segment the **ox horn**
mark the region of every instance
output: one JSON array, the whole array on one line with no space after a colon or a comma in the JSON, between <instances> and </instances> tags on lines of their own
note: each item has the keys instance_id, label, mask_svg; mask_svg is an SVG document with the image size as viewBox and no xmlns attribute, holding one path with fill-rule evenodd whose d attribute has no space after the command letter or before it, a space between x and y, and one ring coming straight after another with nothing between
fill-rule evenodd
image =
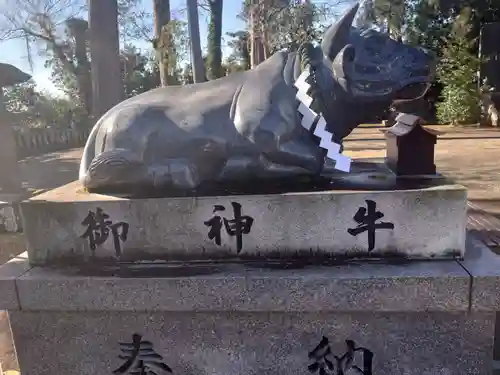
<instances>
[{"instance_id":1,"label":"ox horn","mask_svg":"<svg viewBox=\"0 0 500 375\"><path fill-rule=\"evenodd\" d=\"M332 62L340 50L348 43L348 39L352 23L357 12L359 8L359 2L349 10L349 11L345 13L339 21L329 27L325 33L321 44L321 48L324 55L328 57Z\"/></svg>"}]
</instances>

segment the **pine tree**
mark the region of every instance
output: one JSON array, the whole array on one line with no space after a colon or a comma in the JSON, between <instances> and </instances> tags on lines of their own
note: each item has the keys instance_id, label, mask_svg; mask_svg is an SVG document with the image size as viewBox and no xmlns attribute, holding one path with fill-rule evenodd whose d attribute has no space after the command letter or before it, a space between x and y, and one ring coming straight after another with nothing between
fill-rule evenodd
<instances>
[{"instance_id":1,"label":"pine tree","mask_svg":"<svg viewBox=\"0 0 500 375\"><path fill-rule=\"evenodd\" d=\"M437 106L439 120L443 123L460 124L469 124L477 122L480 116L480 95L477 82L477 75L480 65L480 60L473 52L476 40L468 38L472 29L470 22L470 9L465 9L457 19L452 28L450 35L445 41L442 57L437 69L439 82L444 86L441 99L443 100Z\"/></svg>"}]
</instances>

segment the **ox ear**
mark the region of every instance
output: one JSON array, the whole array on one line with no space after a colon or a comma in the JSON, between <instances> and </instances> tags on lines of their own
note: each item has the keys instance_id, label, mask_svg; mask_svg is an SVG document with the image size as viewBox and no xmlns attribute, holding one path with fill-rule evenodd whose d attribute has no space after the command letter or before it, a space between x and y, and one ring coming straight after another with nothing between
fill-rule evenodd
<instances>
[{"instance_id":1,"label":"ox ear","mask_svg":"<svg viewBox=\"0 0 500 375\"><path fill-rule=\"evenodd\" d=\"M321 44L321 48L324 55L333 61L340 50L347 45L352 23L359 8L359 3L357 3L347 12L346 12L338 22L330 26L325 33Z\"/></svg>"}]
</instances>

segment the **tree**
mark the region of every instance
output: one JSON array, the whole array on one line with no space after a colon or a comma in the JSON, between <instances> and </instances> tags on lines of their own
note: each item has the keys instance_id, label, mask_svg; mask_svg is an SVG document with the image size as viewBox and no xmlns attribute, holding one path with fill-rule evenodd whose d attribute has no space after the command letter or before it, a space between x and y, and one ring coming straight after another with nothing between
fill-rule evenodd
<instances>
[{"instance_id":1,"label":"tree","mask_svg":"<svg viewBox=\"0 0 500 375\"><path fill-rule=\"evenodd\" d=\"M137 40L144 40L149 41L153 40L155 31L154 22L154 16L144 9L145 1L143 0L118 0L118 22L120 30L119 32L122 38L122 43L125 45Z\"/></svg>"},{"instance_id":2,"label":"tree","mask_svg":"<svg viewBox=\"0 0 500 375\"><path fill-rule=\"evenodd\" d=\"M54 97L46 93L40 92L36 90L36 86L34 81L28 81L28 82L14 86L5 90L5 94L4 99L6 108L10 115L10 122L14 128L21 129L47 127L67 128L73 122L80 124L76 118L69 118L69 114L73 114L76 109L74 103L66 98Z\"/></svg>"},{"instance_id":3,"label":"tree","mask_svg":"<svg viewBox=\"0 0 500 375\"><path fill-rule=\"evenodd\" d=\"M188 60L189 54L190 39L188 33L188 25L185 21L177 20L171 20L167 27L167 30L170 36L171 44L168 49L168 56L169 74L172 79L173 84L180 84L182 80L181 78L183 69L182 64Z\"/></svg>"},{"instance_id":4,"label":"tree","mask_svg":"<svg viewBox=\"0 0 500 375\"><path fill-rule=\"evenodd\" d=\"M118 25L118 4L117 0L109 0L105 1L97 0L88 0L89 4L90 43L92 74L93 96L93 115L97 118L101 116L116 104L123 100L124 95L122 78L120 66L119 32Z\"/></svg>"},{"instance_id":5,"label":"tree","mask_svg":"<svg viewBox=\"0 0 500 375\"><path fill-rule=\"evenodd\" d=\"M407 12L405 33L408 41L413 44L418 44L433 50L439 57L443 49L443 42L445 38L450 32L453 26L455 19L460 15L462 10L466 8L470 9L470 38L475 39L479 37L480 29L484 23L500 21L500 2L488 0L413 0L408 3L409 12ZM478 43L472 48L476 53L478 50Z\"/></svg>"},{"instance_id":6,"label":"tree","mask_svg":"<svg viewBox=\"0 0 500 375\"><path fill-rule=\"evenodd\" d=\"M167 28L170 21L170 0L153 0L155 32L155 38L153 41L153 46L156 51L162 86L167 86L169 82L168 54L172 52L172 44L170 32Z\"/></svg>"},{"instance_id":7,"label":"tree","mask_svg":"<svg viewBox=\"0 0 500 375\"><path fill-rule=\"evenodd\" d=\"M233 39L228 42L228 46L233 50L228 58L228 59L241 66L245 70L251 69L250 52L250 47L249 32L245 30L241 30L236 32L226 34Z\"/></svg>"},{"instance_id":8,"label":"tree","mask_svg":"<svg viewBox=\"0 0 500 375\"><path fill-rule=\"evenodd\" d=\"M81 104L82 111L87 115L91 113L92 94L90 83L90 64L87 51L87 34L88 25L86 21L77 16L82 12L82 6L71 0L6 0L0 16L0 29L6 39L24 39L27 48L29 61L32 61L32 47L37 46L43 46L42 50L47 58L47 66L52 68L56 84L74 99Z\"/></svg>"},{"instance_id":9,"label":"tree","mask_svg":"<svg viewBox=\"0 0 500 375\"><path fill-rule=\"evenodd\" d=\"M361 8L360 16L358 22L364 24L374 24L379 26L395 40L400 40L403 38L405 21L407 8L404 0L366 0Z\"/></svg>"},{"instance_id":10,"label":"tree","mask_svg":"<svg viewBox=\"0 0 500 375\"><path fill-rule=\"evenodd\" d=\"M50 47L57 39L65 25L67 20L73 18L79 18L83 9L82 3L72 0L5 0L0 4L0 30L1 40L18 39L24 40L26 45L30 64L32 64L33 50L34 46Z\"/></svg>"},{"instance_id":11,"label":"tree","mask_svg":"<svg viewBox=\"0 0 500 375\"><path fill-rule=\"evenodd\" d=\"M229 75L233 73L239 72L247 70L245 66L244 66L232 56L229 56L222 65L223 73L225 76Z\"/></svg>"},{"instance_id":12,"label":"tree","mask_svg":"<svg viewBox=\"0 0 500 375\"><path fill-rule=\"evenodd\" d=\"M433 51L440 57L444 41L450 30L451 24L448 20L449 16L439 10L437 4L427 0L421 0L410 3L409 10L410 15L407 19L406 28L406 41L411 44L423 46Z\"/></svg>"},{"instance_id":13,"label":"tree","mask_svg":"<svg viewBox=\"0 0 500 375\"><path fill-rule=\"evenodd\" d=\"M201 82L205 81L205 71L203 62L202 58L200 36L199 28L198 5L197 0L187 0L188 25L191 50L191 62L193 69L193 77L195 82Z\"/></svg>"},{"instance_id":14,"label":"tree","mask_svg":"<svg viewBox=\"0 0 500 375\"><path fill-rule=\"evenodd\" d=\"M250 52L251 66L254 67L269 57L271 53L270 38L271 30L276 28L277 23L273 22L279 19L279 13L287 11L290 4L289 0L245 0L243 6L241 17L247 21L248 29L250 36Z\"/></svg>"},{"instance_id":15,"label":"tree","mask_svg":"<svg viewBox=\"0 0 500 375\"><path fill-rule=\"evenodd\" d=\"M192 65L193 64L189 63L184 65L182 72L181 81L183 85L193 84L194 82L193 72Z\"/></svg>"},{"instance_id":16,"label":"tree","mask_svg":"<svg viewBox=\"0 0 500 375\"><path fill-rule=\"evenodd\" d=\"M306 41L316 41L320 39L322 29L321 24L324 20L330 22L338 14L337 12L341 5L347 5L355 0L336 0L325 3L313 2L309 0L245 0L240 17L247 22L249 35L252 67L258 64L275 52L284 49L291 51L296 50L300 44Z\"/></svg>"},{"instance_id":17,"label":"tree","mask_svg":"<svg viewBox=\"0 0 500 375\"><path fill-rule=\"evenodd\" d=\"M480 60L474 52L471 52L477 40L469 38L473 27L470 23L471 15L471 8L465 8L462 13L456 20L446 41L443 51L443 55L438 66L438 78L440 82L444 87L442 94L442 101L437 105L438 113L438 117L442 123L462 124L473 123L479 121L480 111L480 94L477 82L477 74L480 64Z\"/></svg>"},{"instance_id":18,"label":"tree","mask_svg":"<svg viewBox=\"0 0 500 375\"><path fill-rule=\"evenodd\" d=\"M268 53L271 54L279 50L285 49L291 51L297 50L302 43L309 41L318 41L320 38L320 29L315 25L324 14L325 9L318 5L314 5L311 1L297 1L295 0L290 2L288 6L280 9L275 13L273 22L268 25L266 35Z\"/></svg>"},{"instance_id":19,"label":"tree","mask_svg":"<svg viewBox=\"0 0 500 375\"><path fill-rule=\"evenodd\" d=\"M122 69L125 91L125 97L128 98L150 90L159 86L158 84L160 73L155 57L139 52L133 45L126 45L121 53L122 61Z\"/></svg>"},{"instance_id":20,"label":"tree","mask_svg":"<svg viewBox=\"0 0 500 375\"><path fill-rule=\"evenodd\" d=\"M92 112L92 86L87 35L88 25L87 21L77 18L70 18L65 22L66 26L63 38L57 37L47 32L46 35L49 36L47 41L48 47L46 53L47 59L44 67L52 69L52 76L56 87L68 95L79 108L82 115L90 115Z\"/></svg>"},{"instance_id":21,"label":"tree","mask_svg":"<svg viewBox=\"0 0 500 375\"><path fill-rule=\"evenodd\" d=\"M183 63L188 60L190 42L187 29L187 22L174 19L162 27L162 36L169 36L163 39L161 49L162 49L164 74L169 85L175 85L183 82ZM155 88L160 85L159 75L161 74L157 58L157 53L155 59L139 53L133 46L128 46L122 52L122 56L129 56L129 59L135 59L138 67L130 68L133 72L134 79L137 85L141 81L141 87ZM131 91L126 95L142 92L141 90L135 89ZM156 79L156 82L149 81Z\"/></svg>"},{"instance_id":22,"label":"tree","mask_svg":"<svg viewBox=\"0 0 500 375\"><path fill-rule=\"evenodd\" d=\"M223 0L208 0L208 3L210 11L210 17L208 33L208 64L207 75L209 79L215 79L223 76L222 61L222 50L221 46L222 38L222 24Z\"/></svg>"}]
</instances>

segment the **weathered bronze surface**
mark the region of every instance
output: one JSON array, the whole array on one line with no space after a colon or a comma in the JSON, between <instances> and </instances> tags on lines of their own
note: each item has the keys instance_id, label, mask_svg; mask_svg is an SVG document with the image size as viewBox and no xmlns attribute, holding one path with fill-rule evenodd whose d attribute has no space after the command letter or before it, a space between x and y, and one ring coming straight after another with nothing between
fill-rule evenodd
<instances>
[{"instance_id":1,"label":"weathered bronze surface","mask_svg":"<svg viewBox=\"0 0 500 375\"><path fill-rule=\"evenodd\" d=\"M353 28L351 25L359 6L355 6L326 31L321 46L308 48L307 56L299 53L278 52L254 69L200 84L159 88L124 101L105 114L96 124L87 142L80 168L80 179L88 190L110 193L126 190L135 192L153 188L161 191L169 188L192 190L207 183L252 180L255 185L270 179L306 175L317 176L331 173L336 167L336 163L326 162L325 141L337 148L349 133L367 118L384 112L395 99L413 100L425 92L433 74L433 58L427 51L400 43L374 30ZM320 142L314 134L318 119L310 129L306 129L299 111L296 83L304 69L311 71L309 81L314 89L307 93L313 99L310 106L326 123L327 136Z\"/></svg>"}]
</instances>

